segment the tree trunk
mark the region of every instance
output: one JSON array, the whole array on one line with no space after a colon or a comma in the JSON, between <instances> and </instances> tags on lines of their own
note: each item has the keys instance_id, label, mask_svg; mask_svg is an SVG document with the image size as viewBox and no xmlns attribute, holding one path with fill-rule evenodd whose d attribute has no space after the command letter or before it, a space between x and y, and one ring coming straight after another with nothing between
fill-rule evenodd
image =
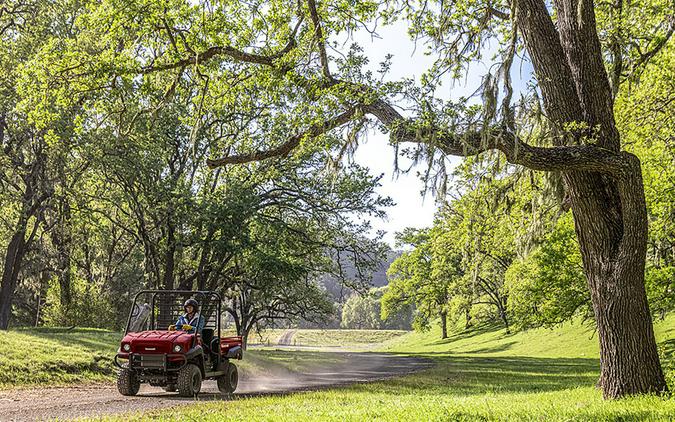
<instances>
[{"instance_id":1,"label":"tree trunk","mask_svg":"<svg viewBox=\"0 0 675 422\"><path fill-rule=\"evenodd\" d=\"M249 330L245 329L240 333L237 335L240 335L242 338L242 349L245 350L247 349L248 338L249 334Z\"/></svg>"},{"instance_id":2,"label":"tree trunk","mask_svg":"<svg viewBox=\"0 0 675 422\"><path fill-rule=\"evenodd\" d=\"M7 330L9 326L9 322L11 314L13 298L19 273L25 253L25 227L21 227L12 237L6 251L0 291L0 329Z\"/></svg>"},{"instance_id":3,"label":"tree trunk","mask_svg":"<svg viewBox=\"0 0 675 422\"><path fill-rule=\"evenodd\" d=\"M163 282L163 289L170 290L174 289L175 255L176 251L175 230L173 223L169 220L167 230L167 248L165 254L165 264Z\"/></svg>"},{"instance_id":4,"label":"tree trunk","mask_svg":"<svg viewBox=\"0 0 675 422\"><path fill-rule=\"evenodd\" d=\"M567 136L558 140L559 145L588 142L585 138L593 139L595 144L611 154L621 154L628 165L619 172L565 171L563 175L570 198L585 271L593 305L599 335L601 362L601 384L605 398L617 398L625 395L666 391L665 379L660 366L644 284L647 237L647 213L639 159L630 153L620 152L620 138L614 118L612 93L605 69L595 21L594 1L556 0L557 21L553 23L546 4L539 0L517 0L518 23L535 70L549 119ZM585 124L582 133L567 133L581 122Z\"/></svg>"},{"instance_id":5,"label":"tree trunk","mask_svg":"<svg viewBox=\"0 0 675 422\"><path fill-rule=\"evenodd\" d=\"M71 268L72 234L71 209L67 198L61 198L60 205L60 213L57 228L53 230L52 240L56 247L57 251L57 269L59 282L60 302L63 312L67 315L72 301L71 292L71 285L72 273Z\"/></svg>"},{"instance_id":6,"label":"tree trunk","mask_svg":"<svg viewBox=\"0 0 675 422\"><path fill-rule=\"evenodd\" d=\"M626 395L667 391L665 380L660 364L644 283L644 275L647 241L647 214L639 160L632 155L626 154L632 165L632 171L624 179L616 183L604 176L591 173L566 175L566 180L571 196L576 228L596 320L600 345L601 376L599 382L605 398L618 398Z\"/></svg>"},{"instance_id":7,"label":"tree trunk","mask_svg":"<svg viewBox=\"0 0 675 422\"><path fill-rule=\"evenodd\" d=\"M499 312L500 316L500 318L505 326L506 334L511 334L510 329L510 327L507 314L505 309L501 308L500 308Z\"/></svg>"},{"instance_id":8,"label":"tree trunk","mask_svg":"<svg viewBox=\"0 0 675 422\"><path fill-rule=\"evenodd\" d=\"M465 310L465 330L468 330L471 326L471 320L472 318L470 312L470 307L466 307Z\"/></svg>"},{"instance_id":9,"label":"tree trunk","mask_svg":"<svg viewBox=\"0 0 675 422\"><path fill-rule=\"evenodd\" d=\"M500 318L502 321L504 325L506 330L506 334L511 334L506 305L506 299L501 297L499 297L499 301L498 308Z\"/></svg>"},{"instance_id":10,"label":"tree trunk","mask_svg":"<svg viewBox=\"0 0 675 422\"><path fill-rule=\"evenodd\" d=\"M440 313L441 327L441 333L442 339L447 339L448 335L447 334L447 312L444 311Z\"/></svg>"},{"instance_id":11,"label":"tree trunk","mask_svg":"<svg viewBox=\"0 0 675 422\"><path fill-rule=\"evenodd\" d=\"M47 270L43 270L41 273L36 305L35 327L39 327L41 320L41 313L42 303L44 292L48 286L49 282L49 273Z\"/></svg>"}]
</instances>

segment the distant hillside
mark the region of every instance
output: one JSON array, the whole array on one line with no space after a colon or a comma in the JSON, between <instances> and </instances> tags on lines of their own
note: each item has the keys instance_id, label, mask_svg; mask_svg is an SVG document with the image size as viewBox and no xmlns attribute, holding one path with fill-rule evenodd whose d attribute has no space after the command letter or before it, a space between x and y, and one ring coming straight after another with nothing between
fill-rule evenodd
<instances>
[{"instance_id":1,"label":"distant hillside","mask_svg":"<svg viewBox=\"0 0 675 422\"><path fill-rule=\"evenodd\" d=\"M377 268L372 274L370 280L366 280L366 284L357 286L357 290L352 286L343 284L341 280L336 277L328 276L322 277L319 281L320 285L325 288L335 304L336 313L327 321L323 323L317 323L305 321L301 321L296 325L300 328L340 328L341 311L342 306L353 293L357 291L363 292L368 290L373 287L381 287L388 284L386 272L391 264L401 253L400 251L389 251L384 259L380 263ZM348 264L343 267L345 274L345 279L353 281L357 279L357 272L353 265Z\"/></svg>"}]
</instances>

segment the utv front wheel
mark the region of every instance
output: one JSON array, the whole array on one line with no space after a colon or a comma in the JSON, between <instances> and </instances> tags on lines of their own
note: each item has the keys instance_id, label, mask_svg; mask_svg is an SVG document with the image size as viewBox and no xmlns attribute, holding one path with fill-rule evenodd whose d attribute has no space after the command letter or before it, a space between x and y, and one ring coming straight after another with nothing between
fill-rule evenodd
<instances>
[{"instance_id":1,"label":"utv front wheel","mask_svg":"<svg viewBox=\"0 0 675 422\"><path fill-rule=\"evenodd\" d=\"M231 363L228 363L226 373L223 375L217 378L217 383L219 391L224 395L229 395L233 393L236 389L238 384L238 371L235 365Z\"/></svg>"},{"instance_id":2,"label":"utv front wheel","mask_svg":"<svg viewBox=\"0 0 675 422\"><path fill-rule=\"evenodd\" d=\"M117 383L118 390L122 395L129 396L133 396L137 394L140 388L140 382L137 377L135 373L131 370L127 368L123 368L120 372L118 376Z\"/></svg>"},{"instance_id":3,"label":"utv front wheel","mask_svg":"<svg viewBox=\"0 0 675 422\"><path fill-rule=\"evenodd\" d=\"M197 366L193 364L189 364L182 368L181 368L178 374L177 387L180 396L187 397L193 397L197 395L201 389L202 377L201 372Z\"/></svg>"}]
</instances>

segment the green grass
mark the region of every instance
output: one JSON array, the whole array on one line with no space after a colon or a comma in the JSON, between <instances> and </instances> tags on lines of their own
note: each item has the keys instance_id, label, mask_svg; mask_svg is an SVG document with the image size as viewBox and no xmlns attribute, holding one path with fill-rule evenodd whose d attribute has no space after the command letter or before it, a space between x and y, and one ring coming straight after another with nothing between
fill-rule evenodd
<instances>
[{"instance_id":1,"label":"green grass","mask_svg":"<svg viewBox=\"0 0 675 422\"><path fill-rule=\"evenodd\" d=\"M279 339L287 330L285 329L267 329L258 333L253 331L249 336L248 340L249 344L275 345L279 343Z\"/></svg>"},{"instance_id":2,"label":"green grass","mask_svg":"<svg viewBox=\"0 0 675 422\"><path fill-rule=\"evenodd\" d=\"M97 329L32 328L0 331L0 342L2 349L0 356L0 389L36 386L58 386L79 383L114 382L117 373L111 361L118 348L122 333ZM265 350L250 350L245 353L246 358L237 363L242 373L279 375L326 363L326 355L311 353ZM338 359L334 355L331 360Z\"/></svg>"},{"instance_id":3,"label":"green grass","mask_svg":"<svg viewBox=\"0 0 675 422\"><path fill-rule=\"evenodd\" d=\"M292 340L292 344L311 346L342 346L367 345L379 343L399 337L407 333L407 331L397 330L315 330L303 329L297 331Z\"/></svg>"},{"instance_id":4,"label":"green grass","mask_svg":"<svg viewBox=\"0 0 675 422\"><path fill-rule=\"evenodd\" d=\"M95 329L76 329L70 330L62 328L39 329L19 329L0 332L0 342L2 349L0 356L0 388L4 389L26 385L57 385L70 383L108 381L114 379L115 373L110 361L119 346L121 333Z\"/></svg>"},{"instance_id":5,"label":"green grass","mask_svg":"<svg viewBox=\"0 0 675 422\"><path fill-rule=\"evenodd\" d=\"M470 354L484 356L517 356L593 358L597 359L599 355L599 346L597 336L593 329L578 321L565 323L553 329L542 328L522 331L509 335L499 326L483 326L467 331L452 332L446 340L440 339L440 328L436 327L427 333L412 332L407 335L388 341L382 346L382 350L405 353L437 353ZM658 342L675 341L675 314L671 314L661 321L655 321L655 334Z\"/></svg>"},{"instance_id":6,"label":"green grass","mask_svg":"<svg viewBox=\"0 0 675 422\"><path fill-rule=\"evenodd\" d=\"M402 330L353 330L331 329L322 330L320 329L297 329L291 341L291 345L304 346L326 346L330 347L343 346L349 347L378 344L391 339L401 336L409 332ZM271 346L277 345L281 336L289 330L286 329L270 329L257 333L252 333L249 338L249 344L259 344Z\"/></svg>"},{"instance_id":7,"label":"green grass","mask_svg":"<svg viewBox=\"0 0 675 422\"><path fill-rule=\"evenodd\" d=\"M324 420L468 420L594 421L675 420L675 398L645 396L605 402L595 387L599 372L597 339L590 330L578 323L565 325L554 330L540 329L508 335L496 327L484 327L467 332L454 333L448 340L440 340L438 329L425 333L412 333L387 341L381 348L392 352L412 354L433 359L436 363L434 368L417 374L381 382L362 384L322 391L286 395L245 398L224 402L202 403L139 415L130 415L110 420L198 420L202 421L243 420L250 421L283 419L301 421ZM657 322L655 328L660 344L672 354L675 343L675 315L670 315L666 320Z\"/></svg>"}]
</instances>

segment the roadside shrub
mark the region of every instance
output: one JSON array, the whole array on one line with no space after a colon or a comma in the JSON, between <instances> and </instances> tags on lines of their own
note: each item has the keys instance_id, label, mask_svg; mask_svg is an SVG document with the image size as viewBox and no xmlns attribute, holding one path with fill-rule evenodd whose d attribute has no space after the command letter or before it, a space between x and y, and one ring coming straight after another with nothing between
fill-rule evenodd
<instances>
[{"instance_id":1,"label":"roadside shrub","mask_svg":"<svg viewBox=\"0 0 675 422\"><path fill-rule=\"evenodd\" d=\"M79 277L73 277L71 285L71 303L67 306L60 302L60 286L57 278L53 278L50 283L46 298L46 302L42 318L45 326L69 326L103 328L111 328L114 324L114 311L101 286L87 282Z\"/></svg>"}]
</instances>

